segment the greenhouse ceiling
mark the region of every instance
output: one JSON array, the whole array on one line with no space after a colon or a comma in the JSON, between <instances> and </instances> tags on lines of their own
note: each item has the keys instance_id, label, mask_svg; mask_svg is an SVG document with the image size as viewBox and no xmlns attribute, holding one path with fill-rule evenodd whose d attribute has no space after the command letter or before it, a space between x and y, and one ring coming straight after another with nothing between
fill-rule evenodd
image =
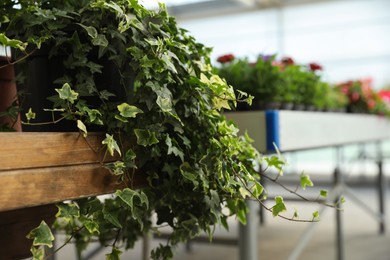
<instances>
[{"instance_id":1,"label":"greenhouse ceiling","mask_svg":"<svg viewBox=\"0 0 390 260\"><path fill-rule=\"evenodd\" d=\"M240 12L249 11L256 9L273 8L301 4L309 4L318 2L331 1L331 0L140 0L147 8L154 9L158 9L158 2L162 2L165 3L170 14L182 19L193 19L210 16L221 15ZM342 1L340 0L332 0L334 1Z\"/></svg>"}]
</instances>

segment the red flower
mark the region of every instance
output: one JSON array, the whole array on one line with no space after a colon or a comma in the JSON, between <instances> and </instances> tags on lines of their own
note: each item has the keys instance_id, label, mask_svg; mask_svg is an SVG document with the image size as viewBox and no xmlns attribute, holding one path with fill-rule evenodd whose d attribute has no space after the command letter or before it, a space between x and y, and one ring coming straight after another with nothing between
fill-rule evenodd
<instances>
[{"instance_id":1,"label":"red flower","mask_svg":"<svg viewBox=\"0 0 390 260\"><path fill-rule=\"evenodd\" d=\"M290 57L285 57L282 59L282 63L286 65L293 65L295 64L294 60Z\"/></svg>"},{"instance_id":2,"label":"red flower","mask_svg":"<svg viewBox=\"0 0 390 260\"><path fill-rule=\"evenodd\" d=\"M310 63L309 66L310 70L314 72L318 70L322 70L323 69L322 66L317 63Z\"/></svg>"},{"instance_id":3,"label":"red flower","mask_svg":"<svg viewBox=\"0 0 390 260\"><path fill-rule=\"evenodd\" d=\"M235 58L236 57L232 54L225 54L227 55L223 55L217 58L217 61L223 64L226 63L233 61Z\"/></svg>"},{"instance_id":4,"label":"red flower","mask_svg":"<svg viewBox=\"0 0 390 260\"><path fill-rule=\"evenodd\" d=\"M350 100L353 102L357 102L360 98L360 94L356 92L352 92L354 93L351 93Z\"/></svg>"},{"instance_id":5,"label":"red flower","mask_svg":"<svg viewBox=\"0 0 390 260\"><path fill-rule=\"evenodd\" d=\"M378 92L378 96L382 99L381 100L390 106L390 90L381 90Z\"/></svg>"}]
</instances>

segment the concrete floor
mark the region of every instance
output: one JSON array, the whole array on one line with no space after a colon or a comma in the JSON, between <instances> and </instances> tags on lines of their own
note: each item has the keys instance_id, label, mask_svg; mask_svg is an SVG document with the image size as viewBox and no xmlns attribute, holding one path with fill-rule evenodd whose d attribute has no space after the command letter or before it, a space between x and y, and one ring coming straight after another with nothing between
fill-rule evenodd
<instances>
[{"instance_id":1,"label":"concrete floor","mask_svg":"<svg viewBox=\"0 0 390 260\"><path fill-rule=\"evenodd\" d=\"M258 246L257 251L259 260L286 260L302 238L309 225L315 225L314 231L308 243L297 259L302 260L327 260L336 259L335 235L335 209L327 208L321 216L320 222L313 224L292 222L273 217L266 212L265 225L258 227ZM378 235L379 225L373 217L347 197L342 215L345 249L345 260L390 260L390 229L383 235ZM186 246L180 246L176 250L175 260L212 260L216 259L233 260L239 260L239 251L237 246L194 242L191 246L191 251L186 250ZM353 188L355 194L364 201L374 210L378 208L376 188L368 187ZM290 208L297 208L302 218L310 217L312 212L319 208L319 205L288 201ZM237 238L238 230L237 220L230 219L230 233L223 230L217 230L215 235L219 237ZM123 253L121 259L142 259L142 241L139 241L133 250ZM72 247L68 247L58 253L57 259L74 259L75 254ZM91 260L105 259L104 249ZM390 209L390 193L386 192L386 208ZM154 240L150 243L152 247L164 242L164 240ZM386 215L386 223L390 223L390 214Z\"/></svg>"}]
</instances>

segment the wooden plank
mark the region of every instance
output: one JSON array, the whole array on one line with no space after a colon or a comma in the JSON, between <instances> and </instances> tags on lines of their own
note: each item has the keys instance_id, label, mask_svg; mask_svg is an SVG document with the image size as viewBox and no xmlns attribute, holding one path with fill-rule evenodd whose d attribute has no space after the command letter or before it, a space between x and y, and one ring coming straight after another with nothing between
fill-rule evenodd
<instances>
[{"instance_id":1,"label":"wooden plank","mask_svg":"<svg viewBox=\"0 0 390 260\"><path fill-rule=\"evenodd\" d=\"M103 157L102 145L103 135L96 133L90 133L86 140L78 133L57 133L26 132L22 133L0 133L0 171L3 170L31 168L53 166L73 165L86 163L99 162L99 157ZM94 151L100 151L99 155Z\"/></svg>"},{"instance_id":2,"label":"wooden plank","mask_svg":"<svg viewBox=\"0 0 390 260\"><path fill-rule=\"evenodd\" d=\"M0 172L0 184L1 188L0 197L0 211L4 211L21 208L60 202L65 200L74 199L111 193L118 189L126 187L124 183L118 183L117 179L105 168L98 164L86 164L86 165L51 167L31 169L12 170ZM135 174L134 178L129 186L133 188L138 188L144 185L145 181L141 174Z\"/></svg>"}]
</instances>

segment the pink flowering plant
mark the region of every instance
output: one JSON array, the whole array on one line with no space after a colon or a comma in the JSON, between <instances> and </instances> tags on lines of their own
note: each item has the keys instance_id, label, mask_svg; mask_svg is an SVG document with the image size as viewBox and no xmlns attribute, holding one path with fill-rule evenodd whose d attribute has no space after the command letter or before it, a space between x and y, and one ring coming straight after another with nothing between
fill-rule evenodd
<instances>
[{"instance_id":1,"label":"pink flowering plant","mask_svg":"<svg viewBox=\"0 0 390 260\"><path fill-rule=\"evenodd\" d=\"M348 112L355 113L369 113L385 115L389 115L390 108L389 103L390 97L390 92L387 90L382 90L378 92L374 90L372 86L372 82L373 82L371 78L364 78L366 79L355 80L351 80L340 83L337 85L341 92L347 97L348 103L347 108Z\"/></svg>"}]
</instances>

